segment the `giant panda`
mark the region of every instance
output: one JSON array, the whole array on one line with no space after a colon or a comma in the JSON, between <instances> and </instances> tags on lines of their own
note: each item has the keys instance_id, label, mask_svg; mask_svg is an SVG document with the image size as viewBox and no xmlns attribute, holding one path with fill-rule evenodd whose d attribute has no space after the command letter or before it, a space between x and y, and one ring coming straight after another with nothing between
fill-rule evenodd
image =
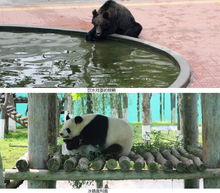
<instances>
[{"instance_id":1,"label":"giant panda","mask_svg":"<svg viewBox=\"0 0 220 193\"><path fill-rule=\"evenodd\" d=\"M79 150L87 146L92 146L99 149L103 154L110 154L114 157L118 157L124 155L129 155L130 151L133 144L133 128L125 121L121 119L107 117L102 115L94 114L88 114L81 116L77 116L66 121L63 126L60 135L65 143L68 150Z\"/></svg>"}]
</instances>

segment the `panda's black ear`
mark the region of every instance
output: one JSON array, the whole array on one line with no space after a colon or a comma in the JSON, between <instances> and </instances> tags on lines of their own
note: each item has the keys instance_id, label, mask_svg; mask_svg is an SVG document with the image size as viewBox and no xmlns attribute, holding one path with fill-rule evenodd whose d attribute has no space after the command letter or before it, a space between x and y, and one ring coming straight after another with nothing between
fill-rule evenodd
<instances>
[{"instance_id":1,"label":"panda's black ear","mask_svg":"<svg viewBox=\"0 0 220 193\"><path fill-rule=\"evenodd\" d=\"M66 120L69 120L70 119L69 112L66 116Z\"/></svg>"},{"instance_id":2,"label":"panda's black ear","mask_svg":"<svg viewBox=\"0 0 220 193\"><path fill-rule=\"evenodd\" d=\"M92 12L94 18L95 17L98 15L98 14L95 8Z\"/></svg>"},{"instance_id":3,"label":"panda's black ear","mask_svg":"<svg viewBox=\"0 0 220 193\"><path fill-rule=\"evenodd\" d=\"M74 119L76 124L78 124L82 122L83 120L84 119L80 116L76 116Z\"/></svg>"}]
</instances>

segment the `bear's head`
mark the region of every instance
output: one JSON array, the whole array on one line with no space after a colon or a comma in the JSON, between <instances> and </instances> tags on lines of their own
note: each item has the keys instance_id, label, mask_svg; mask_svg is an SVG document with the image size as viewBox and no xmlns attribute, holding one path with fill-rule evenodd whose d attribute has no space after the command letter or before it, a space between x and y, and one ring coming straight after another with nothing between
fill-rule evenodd
<instances>
[{"instance_id":1,"label":"bear's head","mask_svg":"<svg viewBox=\"0 0 220 193\"><path fill-rule=\"evenodd\" d=\"M106 11L102 13L99 13L95 10L93 10L93 16L92 23L94 26L96 30L96 38L102 38L107 36L108 34L109 36L109 29L111 29L111 24L109 16L109 13Z\"/></svg>"},{"instance_id":2,"label":"bear's head","mask_svg":"<svg viewBox=\"0 0 220 193\"><path fill-rule=\"evenodd\" d=\"M62 132L61 130L60 135L63 139L73 139L75 137L80 135L80 133L84 127L84 122L82 117L80 116L76 116L75 118L69 119L65 122L62 128Z\"/></svg>"}]
</instances>

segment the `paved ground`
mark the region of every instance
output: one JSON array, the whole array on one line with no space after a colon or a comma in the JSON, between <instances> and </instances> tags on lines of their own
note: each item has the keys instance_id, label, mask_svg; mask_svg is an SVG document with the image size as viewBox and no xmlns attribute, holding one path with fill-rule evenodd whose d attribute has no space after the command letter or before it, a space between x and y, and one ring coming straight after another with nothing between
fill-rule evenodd
<instances>
[{"instance_id":1,"label":"paved ground","mask_svg":"<svg viewBox=\"0 0 220 193\"><path fill-rule=\"evenodd\" d=\"M105 185L108 184L108 187L111 189L116 190L123 189L123 191L123 192L127 192L124 189L128 189L126 190L132 189L136 189L140 190L138 191L139 193L141 189L142 190L151 189L183 189L184 187L183 180L130 180L112 181L108 180L110 181L103 181L104 186ZM72 189L72 187L69 182L65 181L57 181L56 188L59 189ZM96 188L96 184L94 181L93 183L89 185L85 185L81 188L86 189L91 189ZM25 182L18 188L21 189L26 189L27 187L27 181L23 181ZM203 180L200 180L200 189L203 189Z\"/></svg>"},{"instance_id":2,"label":"paved ground","mask_svg":"<svg viewBox=\"0 0 220 193\"><path fill-rule=\"evenodd\" d=\"M167 47L181 54L187 59L191 66L193 73L193 79L190 87L199 88L211 88L220 87L220 21L220 0L164 0L129 0L120 2L125 5L131 10L137 21L143 25L143 30L140 36L141 39L154 42ZM36 1L32 0L23 0L19 1L13 0L0 0L0 24L15 24L43 26L48 26L88 30L92 27L91 22L91 12L94 8L98 8L104 2L100 0L95 1L82 0L84 1L70 0L40 0Z\"/></svg>"}]
</instances>

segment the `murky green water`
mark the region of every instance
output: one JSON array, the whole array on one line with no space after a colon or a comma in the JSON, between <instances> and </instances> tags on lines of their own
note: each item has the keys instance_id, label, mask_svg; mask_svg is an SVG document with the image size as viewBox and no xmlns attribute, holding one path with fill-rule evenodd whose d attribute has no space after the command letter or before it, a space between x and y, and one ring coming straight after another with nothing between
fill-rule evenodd
<instances>
[{"instance_id":1,"label":"murky green water","mask_svg":"<svg viewBox=\"0 0 220 193\"><path fill-rule=\"evenodd\" d=\"M178 76L179 70L170 59L162 55L153 52L141 46L137 46L133 44L112 40L108 40L97 42L88 43L84 40L84 36L73 36L48 33L24 33L0 32L0 87L89 87L120 87L124 88L141 87L167 87L173 83Z\"/></svg>"}]
</instances>

